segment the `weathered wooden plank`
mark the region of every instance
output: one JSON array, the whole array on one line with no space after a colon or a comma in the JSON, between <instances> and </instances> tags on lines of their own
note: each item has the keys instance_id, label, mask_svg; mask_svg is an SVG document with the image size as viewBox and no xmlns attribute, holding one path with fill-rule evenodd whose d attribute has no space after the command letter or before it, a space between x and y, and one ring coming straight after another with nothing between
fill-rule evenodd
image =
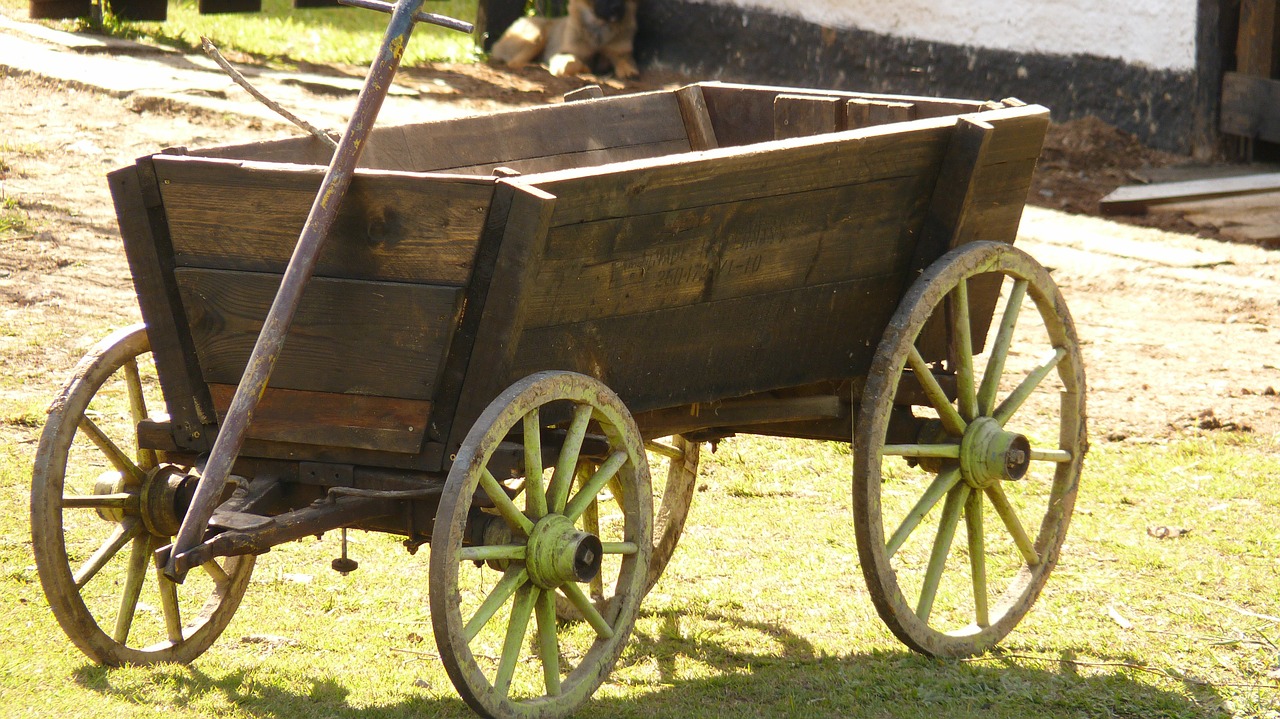
<instances>
[{"instance_id":1,"label":"weathered wooden plank","mask_svg":"<svg viewBox=\"0 0 1280 719\"><path fill-rule=\"evenodd\" d=\"M268 388L258 404L247 432L249 438L269 441L366 449L405 453L417 452L421 446L431 407L430 401L348 394L324 393ZM224 418L236 389L236 385L210 384L209 388L220 420Z\"/></svg>"},{"instance_id":2,"label":"weathered wooden plank","mask_svg":"<svg viewBox=\"0 0 1280 719\"><path fill-rule=\"evenodd\" d=\"M433 398L443 358L456 325L462 292L460 288L324 278L315 277L308 286L271 379L271 387L321 392L336 392L426 400ZM175 272L206 382L237 385L280 282L280 275L179 267Z\"/></svg>"},{"instance_id":3,"label":"weathered wooden plank","mask_svg":"<svg viewBox=\"0 0 1280 719\"><path fill-rule=\"evenodd\" d=\"M774 142L755 148L721 148L690 157L660 158L612 166L524 176L521 182L536 185L559 198L553 224L559 226L604 218L662 212L683 208L757 199L781 194L806 192L835 186L866 183L885 178L935 172L955 120L954 116L912 123L909 130L888 133L877 127L854 134L829 135Z\"/></svg>"},{"instance_id":4,"label":"weathered wooden plank","mask_svg":"<svg viewBox=\"0 0 1280 719\"><path fill-rule=\"evenodd\" d=\"M917 117L917 107L915 103L907 102L855 98L847 100L845 105L846 125L847 129L855 129L912 120Z\"/></svg>"},{"instance_id":5,"label":"weathered wooden plank","mask_svg":"<svg viewBox=\"0 0 1280 719\"><path fill-rule=\"evenodd\" d=\"M491 179L360 172L356 175L316 266L317 275L377 280L395 280L460 285L466 281L493 186ZM322 179L324 168L162 156L155 159L177 265L282 273L291 255Z\"/></svg>"},{"instance_id":6,"label":"weathered wooden plank","mask_svg":"<svg viewBox=\"0 0 1280 719\"><path fill-rule=\"evenodd\" d=\"M961 238L970 232L965 226L971 215L978 176L995 134L995 127L976 116L963 116L958 121L949 143L930 202L921 238L915 249L914 271L921 272L934 260L959 243Z\"/></svg>"},{"instance_id":7,"label":"weathered wooden plank","mask_svg":"<svg viewBox=\"0 0 1280 719\"><path fill-rule=\"evenodd\" d=\"M510 209L501 228L502 233L489 285L501 292L489 292L481 308L467 308L468 313L475 311L478 321L474 343L469 353L460 393L448 432L446 452L452 455L488 403L517 378L510 373L519 333L524 325L529 307L524 289L530 287L541 260L540 251L545 244L551 216L557 201L555 197L535 188L519 185L515 179L499 181L511 188Z\"/></svg>"},{"instance_id":8,"label":"weathered wooden plank","mask_svg":"<svg viewBox=\"0 0 1280 719\"><path fill-rule=\"evenodd\" d=\"M683 137L671 140L640 145L630 145L613 148L603 148L521 159L511 159L462 167L448 168L448 172L466 175L489 175L500 167L526 174L600 165L688 152L690 148L688 140Z\"/></svg>"},{"instance_id":9,"label":"weathered wooden plank","mask_svg":"<svg viewBox=\"0 0 1280 719\"><path fill-rule=\"evenodd\" d=\"M808 286L771 294L745 297L525 331L520 335L512 368L502 373L507 381L544 369L565 369L595 376L617 392L633 413L735 397L768 390L864 375L879 339L902 291L902 272L837 283Z\"/></svg>"},{"instance_id":10,"label":"weathered wooden plank","mask_svg":"<svg viewBox=\"0 0 1280 719\"><path fill-rule=\"evenodd\" d=\"M774 100L774 138L778 140L816 135L844 130L843 104L847 101L842 98L799 94L779 94Z\"/></svg>"},{"instance_id":11,"label":"weathered wooden plank","mask_svg":"<svg viewBox=\"0 0 1280 719\"><path fill-rule=\"evenodd\" d=\"M1277 66L1277 55L1280 51L1276 41L1280 38L1280 14L1277 10L1277 0L1240 0L1240 16L1236 50L1236 71L1243 74L1268 78L1276 76Z\"/></svg>"},{"instance_id":12,"label":"weathered wooden plank","mask_svg":"<svg viewBox=\"0 0 1280 719\"><path fill-rule=\"evenodd\" d=\"M546 256L529 297L529 326L547 326L613 315L628 314L755 294L766 294L794 287L902 271L922 221L932 178L925 173L861 184L554 228L548 239Z\"/></svg>"},{"instance_id":13,"label":"weathered wooden plank","mask_svg":"<svg viewBox=\"0 0 1280 719\"><path fill-rule=\"evenodd\" d=\"M1223 133L1270 142L1280 142L1280 81L1229 72L1224 74L1219 128Z\"/></svg>"},{"instance_id":14,"label":"weathered wooden plank","mask_svg":"<svg viewBox=\"0 0 1280 719\"><path fill-rule=\"evenodd\" d=\"M410 154L410 166L419 171L443 171L448 169L505 164L518 160L557 156L592 150L659 145L675 140L687 140L677 100L672 92L655 92L612 97L590 102L577 102L403 126L403 142Z\"/></svg>"},{"instance_id":15,"label":"weathered wooden plank","mask_svg":"<svg viewBox=\"0 0 1280 719\"><path fill-rule=\"evenodd\" d=\"M675 91L691 150L698 151L713 149L719 146L706 102L700 85L689 85Z\"/></svg>"},{"instance_id":16,"label":"weathered wooden plank","mask_svg":"<svg viewBox=\"0 0 1280 719\"><path fill-rule=\"evenodd\" d=\"M150 158L143 158L133 167L126 167L109 174L108 179L126 255L159 377L167 411L172 418L173 441L183 448L195 451L207 451L212 440L210 428L216 420L206 389L202 381L180 296L172 275L173 259Z\"/></svg>"},{"instance_id":17,"label":"weathered wooden plank","mask_svg":"<svg viewBox=\"0 0 1280 719\"><path fill-rule=\"evenodd\" d=\"M744 85L714 82L700 83L721 147L746 145L773 140L773 101L778 94L810 94L826 96L912 103L916 105L919 118L939 117L979 111L985 108L986 103L979 101L961 100L820 90Z\"/></svg>"},{"instance_id":18,"label":"weathered wooden plank","mask_svg":"<svg viewBox=\"0 0 1280 719\"><path fill-rule=\"evenodd\" d=\"M1140 214L1150 207L1156 205L1231 196L1280 191L1280 173L1263 173L1263 174L1190 181L1128 186L1119 188L1100 201L1100 208L1104 214Z\"/></svg>"}]
</instances>

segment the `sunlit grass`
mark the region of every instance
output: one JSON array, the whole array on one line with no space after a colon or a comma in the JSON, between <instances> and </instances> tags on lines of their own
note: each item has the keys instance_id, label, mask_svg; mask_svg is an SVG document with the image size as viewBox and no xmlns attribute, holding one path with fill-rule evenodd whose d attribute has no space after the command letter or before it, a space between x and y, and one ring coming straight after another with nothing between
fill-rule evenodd
<instances>
[{"instance_id":1,"label":"sunlit grass","mask_svg":"<svg viewBox=\"0 0 1280 719\"><path fill-rule=\"evenodd\" d=\"M208 36L225 52L243 53L286 64L301 62L367 64L371 61L381 40L389 16L378 12L348 7L308 9L294 9L288 0L263 0L263 10L257 13L199 14L195 0L176 0L168 4L168 18L163 22L125 22L108 15L102 29L114 36L145 39L199 53L201 36ZM471 60L476 52L471 36L429 25L418 25L404 55L403 64L412 65L430 61L457 62ZM468 21L475 20L476 0L432 0L424 10ZM26 18L27 0L0 0L0 7L15 17ZM72 30L82 23L66 21L50 24Z\"/></svg>"}]
</instances>

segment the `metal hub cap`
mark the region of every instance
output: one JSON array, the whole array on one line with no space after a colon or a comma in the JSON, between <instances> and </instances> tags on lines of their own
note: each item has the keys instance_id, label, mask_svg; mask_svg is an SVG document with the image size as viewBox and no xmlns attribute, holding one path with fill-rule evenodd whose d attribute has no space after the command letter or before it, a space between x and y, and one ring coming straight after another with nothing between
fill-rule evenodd
<instances>
[{"instance_id":1,"label":"metal hub cap","mask_svg":"<svg viewBox=\"0 0 1280 719\"><path fill-rule=\"evenodd\" d=\"M602 544L596 536L578 530L566 516L557 514L549 514L540 519L530 534L526 555L526 567L531 580L542 589L553 589L569 582L587 582L600 571L603 552Z\"/></svg>"},{"instance_id":2,"label":"metal hub cap","mask_svg":"<svg viewBox=\"0 0 1280 719\"><path fill-rule=\"evenodd\" d=\"M1024 477L1029 468L1031 451L1029 442L1024 435L1005 431L996 420L990 417L979 417L969 424L961 441L960 454L961 477L973 488L980 489L991 485L998 481L1018 480Z\"/></svg>"}]
</instances>

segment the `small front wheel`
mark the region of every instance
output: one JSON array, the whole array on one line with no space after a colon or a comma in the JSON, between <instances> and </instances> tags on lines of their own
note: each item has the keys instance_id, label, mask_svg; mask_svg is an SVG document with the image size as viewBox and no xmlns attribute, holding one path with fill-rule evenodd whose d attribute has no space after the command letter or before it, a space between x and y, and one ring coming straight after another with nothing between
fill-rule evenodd
<instances>
[{"instance_id":1,"label":"small front wheel","mask_svg":"<svg viewBox=\"0 0 1280 719\"><path fill-rule=\"evenodd\" d=\"M245 556L210 562L178 586L153 569L153 551L170 542L182 515L181 497L191 488L184 468L160 463L154 451L138 448L137 425L162 403L146 330L140 325L121 330L97 345L77 366L72 377L52 405L36 452L31 500L33 550L42 586L58 622L76 646L95 661L109 665L190 662L206 650L227 626L248 585L255 557Z\"/></svg>"},{"instance_id":2,"label":"small front wheel","mask_svg":"<svg viewBox=\"0 0 1280 719\"><path fill-rule=\"evenodd\" d=\"M965 656L988 650L1020 621L1038 596L1058 558L1074 504L1086 446L1084 368L1075 329L1063 299L1047 271L1026 254L1002 243L975 242L944 255L914 283L891 321L872 361L855 430L854 513L861 565L877 611L896 636L913 649L930 655Z\"/></svg>"},{"instance_id":3,"label":"small front wheel","mask_svg":"<svg viewBox=\"0 0 1280 719\"><path fill-rule=\"evenodd\" d=\"M460 694L474 710L488 717L561 717L572 713L595 692L614 666L633 627L646 586L652 543L652 495L643 440L625 407L612 391L591 377L567 372L542 372L518 382L493 401L473 426L457 453L440 502L431 541L430 594L433 628L443 664ZM556 617L557 600L572 605L585 621L561 624ZM598 606L588 595L593 584L602 585L614 600Z\"/></svg>"}]
</instances>

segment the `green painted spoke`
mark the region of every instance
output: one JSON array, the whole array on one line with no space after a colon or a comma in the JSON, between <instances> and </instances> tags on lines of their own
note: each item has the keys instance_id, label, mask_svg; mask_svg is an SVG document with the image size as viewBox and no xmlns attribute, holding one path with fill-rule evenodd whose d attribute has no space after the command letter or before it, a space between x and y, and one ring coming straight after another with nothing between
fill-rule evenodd
<instances>
[{"instance_id":1,"label":"green painted spoke","mask_svg":"<svg viewBox=\"0 0 1280 719\"><path fill-rule=\"evenodd\" d=\"M524 568L514 569L508 570L493 588L464 628L464 635L468 643L477 636L482 629L493 617L497 611L516 591L528 581L528 573Z\"/></svg>"},{"instance_id":2,"label":"green painted spoke","mask_svg":"<svg viewBox=\"0 0 1280 719\"><path fill-rule=\"evenodd\" d=\"M534 519L538 519L548 513L546 492L542 477L541 430L539 411L536 407L523 417L523 436L525 453L524 458L529 509L532 513Z\"/></svg>"},{"instance_id":3,"label":"green painted spoke","mask_svg":"<svg viewBox=\"0 0 1280 719\"><path fill-rule=\"evenodd\" d=\"M599 503L593 496L582 513L582 530L597 538L600 536ZM602 572L596 572L589 580L590 596L594 599L603 597L603 579Z\"/></svg>"},{"instance_id":4,"label":"green painted spoke","mask_svg":"<svg viewBox=\"0 0 1280 719\"><path fill-rule=\"evenodd\" d=\"M477 546L466 546L459 549L458 557L460 561L516 560L520 561L526 558L526 545L479 545Z\"/></svg>"},{"instance_id":5,"label":"green painted spoke","mask_svg":"<svg viewBox=\"0 0 1280 719\"><path fill-rule=\"evenodd\" d=\"M951 467L940 473L929 486L913 508L908 513L898 528L886 544L886 555L891 558L908 538L925 516L942 497L950 491L961 478L959 467Z\"/></svg>"},{"instance_id":6,"label":"green painted spoke","mask_svg":"<svg viewBox=\"0 0 1280 719\"><path fill-rule=\"evenodd\" d=\"M131 540L143 533L143 527L137 518L130 518L117 525L108 539L74 574L73 579L77 588L83 588L121 548Z\"/></svg>"},{"instance_id":7,"label":"green painted spoke","mask_svg":"<svg viewBox=\"0 0 1280 719\"><path fill-rule=\"evenodd\" d=\"M884 445L881 449L881 456L897 456L919 458L930 458L959 459L960 446L956 444L900 444L898 445Z\"/></svg>"},{"instance_id":8,"label":"green painted spoke","mask_svg":"<svg viewBox=\"0 0 1280 719\"><path fill-rule=\"evenodd\" d=\"M960 483L948 493L943 509L924 580L918 600L916 612L922 622L927 623L950 549L962 509L970 489L969 485Z\"/></svg>"},{"instance_id":9,"label":"green painted spoke","mask_svg":"<svg viewBox=\"0 0 1280 719\"><path fill-rule=\"evenodd\" d=\"M1009 419L1067 354L1067 350L1063 348L1055 348L1053 354L1032 371L1019 385L996 409L991 415L1003 427Z\"/></svg>"},{"instance_id":10,"label":"green painted spoke","mask_svg":"<svg viewBox=\"0 0 1280 719\"><path fill-rule=\"evenodd\" d=\"M602 553L606 555L633 555L638 553L638 544L631 542L602 542Z\"/></svg>"},{"instance_id":11,"label":"green painted spoke","mask_svg":"<svg viewBox=\"0 0 1280 719\"><path fill-rule=\"evenodd\" d=\"M207 573L214 582L217 587L223 587L230 581L230 577L222 567L213 559L201 565L203 570Z\"/></svg>"},{"instance_id":12,"label":"green painted spoke","mask_svg":"<svg viewBox=\"0 0 1280 719\"><path fill-rule=\"evenodd\" d=\"M1016 545L1029 566L1036 566L1040 563L1040 559L1031 540L1018 519L1012 506L999 483L995 483L985 488L987 495L991 500L995 509L1013 538Z\"/></svg>"},{"instance_id":13,"label":"green painted spoke","mask_svg":"<svg viewBox=\"0 0 1280 719\"><path fill-rule=\"evenodd\" d=\"M126 644L151 558L151 537L143 535L133 539L126 577L122 591L121 602L112 636L114 641L122 645Z\"/></svg>"},{"instance_id":14,"label":"green painted spoke","mask_svg":"<svg viewBox=\"0 0 1280 719\"><path fill-rule=\"evenodd\" d=\"M980 627L986 627L990 625L985 564L985 552L983 526L983 505L981 492L970 492L964 507L975 607L975 623Z\"/></svg>"},{"instance_id":15,"label":"green painted spoke","mask_svg":"<svg viewBox=\"0 0 1280 719\"><path fill-rule=\"evenodd\" d=\"M956 360L957 401L961 416L967 421L972 421L977 415L977 404L974 374L972 342L967 279L962 279L955 287L952 294L953 325Z\"/></svg>"},{"instance_id":16,"label":"green painted spoke","mask_svg":"<svg viewBox=\"0 0 1280 719\"><path fill-rule=\"evenodd\" d=\"M583 485L581 489L564 509L564 515L571 520L577 520L594 500L600 492L617 473L628 459L627 453L621 449L612 453L609 457Z\"/></svg>"},{"instance_id":17,"label":"green painted spoke","mask_svg":"<svg viewBox=\"0 0 1280 719\"><path fill-rule=\"evenodd\" d=\"M944 391L938 383L931 370L913 345L909 350L908 361L918 382L928 397L932 405L938 413L939 417L947 431L955 436L962 436L967 426L965 421L951 404Z\"/></svg>"},{"instance_id":18,"label":"green painted spoke","mask_svg":"<svg viewBox=\"0 0 1280 719\"><path fill-rule=\"evenodd\" d=\"M176 584L170 580L157 570L156 574L158 578L160 601L165 621L167 636L170 642L177 644L183 640L182 621L178 601Z\"/></svg>"},{"instance_id":19,"label":"green painted spoke","mask_svg":"<svg viewBox=\"0 0 1280 719\"><path fill-rule=\"evenodd\" d=\"M129 397L131 416L135 428L142 421L149 417L136 358L130 358L123 367L125 374ZM157 466L158 462L154 450L139 448L137 452L137 460L142 468L149 470Z\"/></svg>"},{"instance_id":20,"label":"green painted spoke","mask_svg":"<svg viewBox=\"0 0 1280 719\"><path fill-rule=\"evenodd\" d=\"M526 584L517 591L513 604L502 651L501 657L494 684L494 690L500 696L506 697L509 693L511 683L520 655L535 601L534 587L530 584Z\"/></svg>"},{"instance_id":21,"label":"green painted spoke","mask_svg":"<svg viewBox=\"0 0 1280 719\"><path fill-rule=\"evenodd\" d=\"M1005 308L996 338L991 349L988 362L978 394L978 413L983 416L989 416L995 404L995 399L1017 322L1028 283L1024 278L1015 281L1011 289L1010 296Z\"/></svg>"},{"instance_id":22,"label":"green painted spoke","mask_svg":"<svg viewBox=\"0 0 1280 719\"><path fill-rule=\"evenodd\" d=\"M549 511L561 511L570 491L581 450L581 446L594 409L588 404L580 404L575 407L573 419L568 430L557 461L548 492Z\"/></svg>"},{"instance_id":23,"label":"green painted spoke","mask_svg":"<svg viewBox=\"0 0 1280 719\"><path fill-rule=\"evenodd\" d=\"M548 696L558 696L560 692L560 673L557 619L555 612L555 595L553 590L539 591L535 604L535 613L538 636L538 645L539 655L543 668L545 688Z\"/></svg>"},{"instance_id":24,"label":"green painted spoke","mask_svg":"<svg viewBox=\"0 0 1280 719\"><path fill-rule=\"evenodd\" d=\"M480 484L486 494L494 504L499 513L511 527L520 530L527 536L533 530L533 522L519 510L500 484L487 468L484 468L480 478Z\"/></svg>"},{"instance_id":25,"label":"green painted spoke","mask_svg":"<svg viewBox=\"0 0 1280 719\"><path fill-rule=\"evenodd\" d=\"M1033 449L1030 454L1031 461L1045 461L1057 463L1066 463L1072 461L1073 456L1071 452L1064 450L1039 450Z\"/></svg>"},{"instance_id":26,"label":"green painted spoke","mask_svg":"<svg viewBox=\"0 0 1280 719\"><path fill-rule=\"evenodd\" d=\"M614 630L600 614L576 583L570 582L560 586L566 596L579 611L587 622L596 631L598 638L607 640L614 636Z\"/></svg>"},{"instance_id":27,"label":"green painted spoke","mask_svg":"<svg viewBox=\"0 0 1280 719\"><path fill-rule=\"evenodd\" d=\"M70 496L64 495L62 501L62 508L67 509L72 508L137 510L139 503L139 495L127 493L112 493L114 494L90 495L74 495Z\"/></svg>"},{"instance_id":28,"label":"green painted spoke","mask_svg":"<svg viewBox=\"0 0 1280 719\"><path fill-rule=\"evenodd\" d=\"M135 483L141 483L145 477L144 471L131 459L88 417L82 417L79 423L79 427L99 449L116 469Z\"/></svg>"},{"instance_id":29,"label":"green painted spoke","mask_svg":"<svg viewBox=\"0 0 1280 719\"><path fill-rule=\"evenodd\" d=\"M646 450L650 451L668 458L675 461L681 461L684 457L684 452L676 447L653 441L647 441L645 445Z\"/></svg>"}]
</instances>

